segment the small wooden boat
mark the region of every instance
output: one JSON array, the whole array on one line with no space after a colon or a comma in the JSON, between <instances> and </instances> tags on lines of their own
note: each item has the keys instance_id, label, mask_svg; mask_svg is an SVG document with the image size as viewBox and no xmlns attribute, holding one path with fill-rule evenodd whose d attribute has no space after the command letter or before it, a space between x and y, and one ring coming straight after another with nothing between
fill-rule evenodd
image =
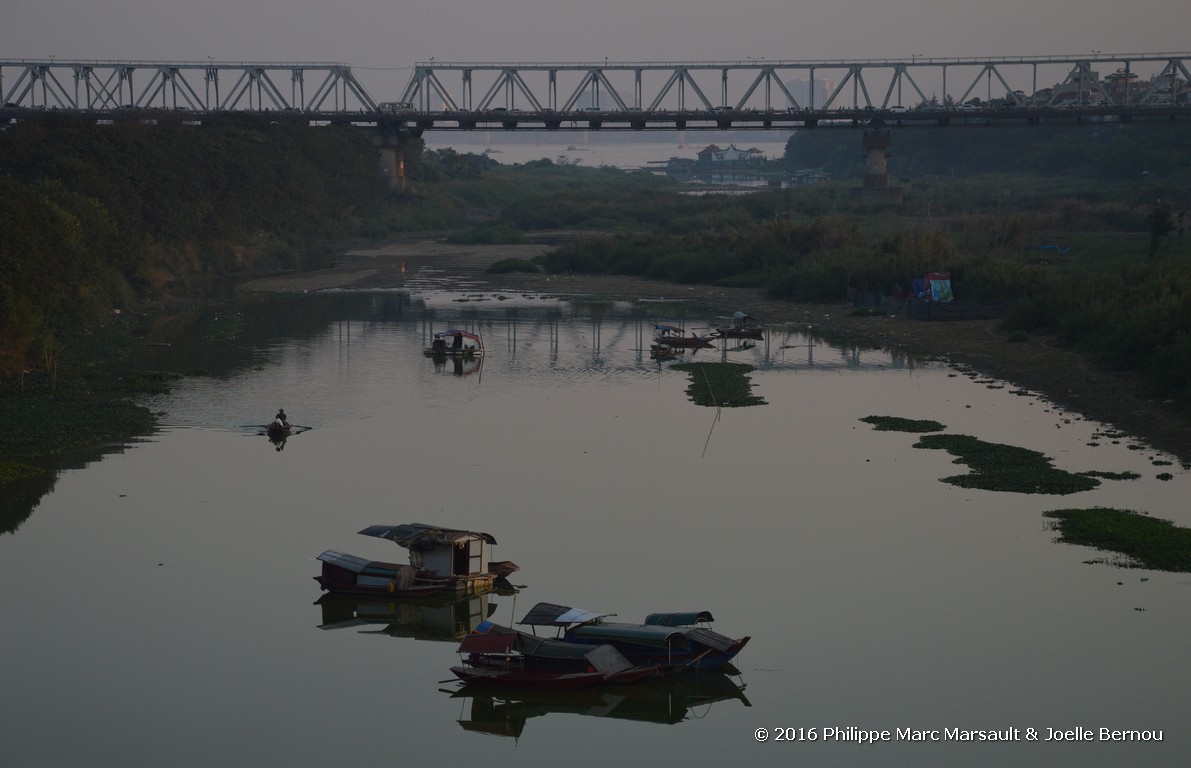
<instances>
[{"instance_id":1,"label":"small wooden boat","mask_svg":"<svg viewBox=\"0 0 1191 768\"><path fill-rule=\"evenodd\" d=\"M289 437L293 434L292 426L287 422L276 419L265 426L265 433L269 440L275 447L278 452L283 450Z\"/></svg>"},{"instance_id":2,"label":"small wooden boat","mask_svg":"<svg viewBox=\"0 0 1191 768\"><path fill-rule=\"evenodd\" d=\"M708 335L697 335L692 332L688 337L683 329L665 324L655 324L654 344L659 347L664 348L694 349L703 348L713 348L712 337Z\"/></svg>"},{"instance_id":3,"label":"small wooden boat","mask_svg":"<svg viewBox=\"0 0 1191 768\"><path fill-rule=\"evenodd\" d=\"M763 339L763 327L752 317L739 310L734 312L731 316L718 318L712 336L718 338L753 339L759 340Z\"/></svg>"},{"instance_id":4,"label":"small wooden boat","mask_svg":"<svg viewBox=\"0 0 1191 768\"><path fill-rule=\"evenodd\" d=\"M430 347L424 349L424 355L431 357L473 357L482 356L484 352L481 336L459 329L451 329L435 333Z\"/></svg>"},{"instance_id":5,"label":"small wooden boat","mask_svg":"<svg viewBox=\"0 0 1191 768\"><path fill-rule=\"evenodd\" d=\"M505 579L520 568L510 561L489 561L489 548L497 543L490 534L448 528L419 523L396 525L375 525L358 532L363 535L388 539L409 550L409 564L369 560L335 550L326 550L316 558L322 562L322 572L315 579L325 591L347 594L405 597L423 597L441 592L462 593L493 592L497 579Z\"/></svg>"}]
</instances>

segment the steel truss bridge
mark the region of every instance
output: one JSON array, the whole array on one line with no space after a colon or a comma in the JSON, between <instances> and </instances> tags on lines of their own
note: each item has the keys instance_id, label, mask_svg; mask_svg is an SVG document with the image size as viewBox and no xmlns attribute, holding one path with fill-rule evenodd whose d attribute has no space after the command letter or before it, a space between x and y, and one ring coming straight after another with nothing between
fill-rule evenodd
<instances>
[{"instance_id":1,"label":"steel truss bridge","mask_svg":"<svg viewBox=\"0 0 1191 768\"><path fill-rule=\"evenodd\" d=\"M426 130L518 129L551 130L797 129L814 127L871 125L875 121L908 125L1070 122L1089 117L1170 118L1191 114L1191 53L1096 54L1091 55L975 58L932 58L808 61L751 59L725 62L465 63L419 62L397 101L377 100L344 63L287 62L0 60L0 116L18 120L34 111L63 110L101 119L120 119L126 112L144 120L148 111L192 114L191 120L222 112L268 112L311 121L371 125L417 135Z\"/></svg>"}]
</instances>

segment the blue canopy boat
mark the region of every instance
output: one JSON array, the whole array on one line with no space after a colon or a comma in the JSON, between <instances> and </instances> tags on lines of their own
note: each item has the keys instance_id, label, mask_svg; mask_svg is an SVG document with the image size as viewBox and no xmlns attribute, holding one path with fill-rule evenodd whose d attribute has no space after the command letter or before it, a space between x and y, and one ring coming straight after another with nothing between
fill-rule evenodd
<instances>
[{"instance_id":1,"label":"blue canopy boat","mask_svg":"<svg viewBox=\"0 0 1191 768\"><path fill-rule=\"evenodd\" d=\"M708 611L650 614L641 624L606 621L608 617L616 614L601 613L548 603L538 603L517 623L533 627L552 627L557 630L559 639L569 643L592 645L610 644L636 666L676 667L694 670L722 670L752 638L732 639L704 626L714 619Z\"/></svg>"}]
</instances>

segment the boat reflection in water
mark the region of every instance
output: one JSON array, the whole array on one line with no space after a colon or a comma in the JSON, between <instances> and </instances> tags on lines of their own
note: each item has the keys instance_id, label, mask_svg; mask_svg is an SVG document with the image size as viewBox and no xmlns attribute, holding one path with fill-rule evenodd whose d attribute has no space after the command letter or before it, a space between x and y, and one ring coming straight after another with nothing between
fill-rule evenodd
<instances>
[{"instance_id":1,"label":"boat reflection in water","mask_svg":"<svg viewBox=\"0 0 1191 768\"><path fill-rule=\"evenodd\" d=\"M555 713L602 717L672 725L694 717L703 718L711 706L718 702L738 700L745 706L752 706L744 694L745 684L734 681L728 674L739 676L739 672L729 665L722 673L691 672L660 679L624 684L601 685L569 690L537 690L464 687L447 693L462 701L459 723L464 730L491 735L519 738L528 719Z\"/></svg>"},{"instance_id":2,"label":"boat reflection in water","mask_svg":"<svg viewBox=\"0 0 1191 768\"><path fill-rule=\"evenodd\" d=\"M460 377L470 376L480 372L484 358L480 356L429 355L433 361L435 373L444 374L449 374Z\"/></svg>"},{"instance_id":3,"label":"boat reflection in water","mask_svg":"<svg viewBox=\"0 0 1191 768\"><path fill-rule=\"evenodd\" d=\"M503 593L496 590L482 594L433 596L397 599L353 595L325 594L315 603L322 608L322 622L319 629L330 630L355 628L360 634L373 634L433 641L458 642L495 613L497 605L490 600L491 595Z\"/></svg>"}]
</instances>

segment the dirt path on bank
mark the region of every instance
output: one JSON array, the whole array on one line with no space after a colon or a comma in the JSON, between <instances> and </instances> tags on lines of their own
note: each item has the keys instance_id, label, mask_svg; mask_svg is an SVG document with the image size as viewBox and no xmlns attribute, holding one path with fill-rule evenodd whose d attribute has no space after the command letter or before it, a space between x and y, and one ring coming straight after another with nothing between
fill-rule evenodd
<instances>
[{"instance_id":1,"label":"dirt path on bank","mask_svg":"<svg viewBox=\"0 0 1191 768\"><path fill-rule=\"evenodd\" d=\"M854 317L848 305L798 304L767 299L759 289L680 285L626 277L529 275L521 273L489 275L484 272L492 263L509 258L531 259L549 250L557 236L522 245L448 245L439 237L424 236L348 250L332 268L253 279L241 286L241 291L304 292L334 288L422 290L429 286L452 286L471 292L539 293L553 296L640 300L675 299L706 306L725 313L740 308L770 324L792 323L808 325L827 336L844 335L855 340L943 358L1043 395L1056 404L1118 428L1180 458L1183 464L1191 463L1191 419L1164 403L1143 397L1136 378L1100 370L1088 360L1043 338L1011 343L993 320L925 322L898 317Z\"/></svg>"}]
</instances>

